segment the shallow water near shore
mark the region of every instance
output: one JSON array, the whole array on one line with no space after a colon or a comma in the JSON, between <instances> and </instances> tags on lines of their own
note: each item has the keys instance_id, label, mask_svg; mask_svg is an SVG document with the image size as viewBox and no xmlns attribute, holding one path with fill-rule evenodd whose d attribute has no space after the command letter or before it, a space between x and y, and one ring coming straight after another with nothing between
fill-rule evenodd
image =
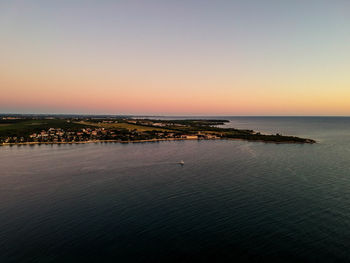
<instances>
[{"instance_id":1,"label":"shallow water near shore","mask_svg":"<svg viewBox=\"0 0 350 263\"><path fill-rule=\"evenodd\" d=\"M0 147L0 262L76 262L80 261L111 262L151 262L175 260L180 262L198 259L211 261L215 259L270 260L325 262L350 260L350 118L309 117L221 117L232 121L225 126L256 130L268 133L279 133L315 139L318 144L268 144L259 142L231 141L227 140L150 142L133 144L104 143L100 144L44 145ZM177 163L184 159L184 167Z\"/></svg>"}]
</instances>

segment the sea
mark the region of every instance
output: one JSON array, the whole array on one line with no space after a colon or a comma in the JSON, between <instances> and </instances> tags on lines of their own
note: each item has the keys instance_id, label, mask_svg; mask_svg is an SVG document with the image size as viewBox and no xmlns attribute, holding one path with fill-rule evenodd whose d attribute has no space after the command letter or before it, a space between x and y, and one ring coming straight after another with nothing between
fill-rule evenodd
<instances>
[{"instance_id":1,"label":"sea","mask_svg":"<svg viewBox=\"0 0 350 263\"><path fill-rule=\"evenodd\" d=\"M196 262L350 262L350 117L209 117L230 120L225 126L315 139L317 144L280 144L234 140L175 141L121 144L115 143L69 144L60 145L8 146L0 147L0 262ZM181 159L186 164L180 165Z\"/></svg>"}]
</instances>

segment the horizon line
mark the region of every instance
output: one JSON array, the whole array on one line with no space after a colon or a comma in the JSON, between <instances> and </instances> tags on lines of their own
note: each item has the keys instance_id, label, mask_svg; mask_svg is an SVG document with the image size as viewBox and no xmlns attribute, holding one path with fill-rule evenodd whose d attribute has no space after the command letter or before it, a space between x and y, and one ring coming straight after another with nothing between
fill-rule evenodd
<instances>
[{"instance_id":1,"label":"horizon line","mask_svg":"<svg viewBox=\"0 0 350 263\"><path fill-rule=\"evenodd\" d=\"M165 114L161 115L157 114L106 114L98 113L100 114L88 113L0 113L0 116L13 115L34 115L39 116L37 115L48 116L60 116L64 115L71 116L114 116L137 117L350 117L349 115L225 115L201 115L203 114L197 115L189 115L191 114L185 115L177 115Z\"/></svg>"}]
</instances>

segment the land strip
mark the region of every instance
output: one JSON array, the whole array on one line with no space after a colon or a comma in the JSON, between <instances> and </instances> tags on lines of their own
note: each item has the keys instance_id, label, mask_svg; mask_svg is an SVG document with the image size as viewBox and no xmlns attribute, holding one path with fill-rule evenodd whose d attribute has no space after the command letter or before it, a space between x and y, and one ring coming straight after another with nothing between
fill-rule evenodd
<instances>
[{"instance_id":1,"label":"land strip","mask_svg":"<svg viewBox=\"0 0 350 263\"><path fill-rule=\"evenodd\" d=\"M70 117L25 117L17 118L9 116L5 116L0 119L0 145L28 144L77 143L106 142L149 142L171 140L184 140L235 139L254 141L278 143L315 143L315 140L291 136L287 136L279 134L262 134L253 130L249 130L230 128L226 128L224 124L230 122L226 120L205 119L201 120L197 119L189 120L164 120L115 117L100 118L78 117L74 118Z\"/></svg>"}]
</instances>

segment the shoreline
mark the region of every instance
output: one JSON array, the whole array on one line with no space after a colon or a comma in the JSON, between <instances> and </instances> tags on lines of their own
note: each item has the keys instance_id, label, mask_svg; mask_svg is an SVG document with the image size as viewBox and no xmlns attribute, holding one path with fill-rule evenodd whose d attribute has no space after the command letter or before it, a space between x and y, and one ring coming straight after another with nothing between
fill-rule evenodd
<instances>
[{"instance_id":1,"label":"shoreline","mask_svg":"<svg viewBox=\"0 0 350 263\"><path fill-rule=\"evenodd\" d=\"M318 142L313 140L311 141L306 142L290 141L271 141L257 140L253 140L238 138L222 138L225 140L239 140L251 142L261 142L266 143L283 144L314 144Z\"/></svg>"},{"instance_id":2,"label":"shoreline","mask_svg":"<svg viewBox=\"0 0 350 263\"><path fill-rule=\"evenodd\" d=\"M72 144L78 144L101 143L119 143L123 144L132 143L158 142L165 141L184 141L188 140L192 141L196 140L199 141L206 140L204 141L219 140L231 140L233 141L240 140L238 141L256 142L270 143L279 144L313 144L317 142L305 142L287 141L281 142L275 141L253 140L238 138L229 138L207 139L203 139L181 138L167 138L165 139L159 139L137 140L128 141L112 140L101 140L83 141L61 142L32 142L10 143L6 143L0 144L0 146L13 146L30 145L28 146L35 145L49 145Z\"/></svg>"},{"instance_id":3,"label":"shoreline","mask_svg":"<svg viewBox=\"0 0 350 263\"><path fill-rule=\"evenodd\" d=\"M197 139L177 138L171 138L167 139L158 139L138 140L127 141L115 140L98 140L82 141L62 142L31 142L11 143L6 143L0 144L0 146L5 146L24 145L39 145L43 144L48 145L69 144L80 144L99 143L136 143L149 142L168 141L188 140L199 140Z\"/></svg>"}]
</instances>

